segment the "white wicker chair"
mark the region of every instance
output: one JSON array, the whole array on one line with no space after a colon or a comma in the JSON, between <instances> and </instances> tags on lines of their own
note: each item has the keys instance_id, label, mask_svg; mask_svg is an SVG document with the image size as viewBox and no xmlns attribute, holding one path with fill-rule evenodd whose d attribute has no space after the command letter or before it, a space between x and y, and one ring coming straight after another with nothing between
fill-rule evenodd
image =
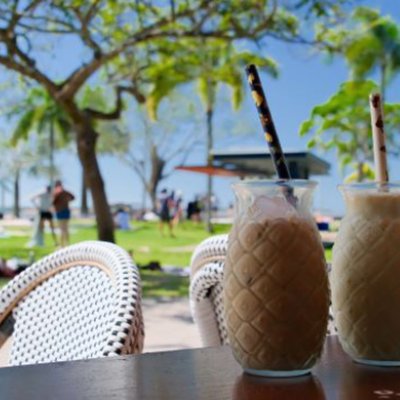
<instances>
[{"instance_id":1,"label":"white wicker chair","mask_svg":"<svg viewBox=\"0 0 400 400\"><path fill-rule=\"evenodd\" d=\"M228 339L224 317L223 294L223 272L224 264L227 248L228 235L217 235L209 238L200 243L196 248L192 256L191 265L190 302L192 315L198 327L202 341L204 346L213 346L227 344ZM329 316L329 322L327 334L336 333L331 310ZM328 271L330 271L330 265L328 265Z\"/></svg>"},{"instance_id":2,"label":"white wicker chair","mask_svg":"<svg viewBox=\"0 0 400 400\"><path fill-rule=\"evenodd\" d=\"M83 359L141 352L144 338L144 329L141 308L141 290L138 269L128 254L121 248L111 243L92 241L86 241L57 251L37 262L9 282L0 292L0 336L11 326L12 334L6 342L9 346L7 365L15 365Z\"/></svg>"},{"instance_id":3,"label":"white wicker chair","mask_svg":"<svg viewBox=\"0 0 400 400\"><path fill-rule=\"evenodd\" d=\"M223 270L227 248L227 235L216 235L205 240L197 246L192 256L191 265L190 304L193 317L199 330L203 345L206 346L214 346L228 343L228 338L224 319L223 296Z\"/></svg>"}]
</instances>

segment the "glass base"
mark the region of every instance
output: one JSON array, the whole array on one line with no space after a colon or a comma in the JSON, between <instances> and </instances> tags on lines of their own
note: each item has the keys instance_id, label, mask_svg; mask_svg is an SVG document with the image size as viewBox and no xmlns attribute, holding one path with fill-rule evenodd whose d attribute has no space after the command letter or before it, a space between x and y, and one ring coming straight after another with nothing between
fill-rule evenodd
<instances>
[{"instance_id":1,"label":"glass base","mask_svg":"<svg viewBox=\"0 0 400 400\"><path fill-rule=\"evenodd\" d=\"M305 375L311 373L311 369L297 370L261 370L248 368L244 368L244 371L248 374L265 377L282 378L287 378L300 376Z\"/></svg>"},{"instance_id":2,"label":"glass base","mask_svg":"<svg viewBox=\"0 0 400 400\"><path fill-rule=\"evenodd\" d=\"M394 361L378 360L358 359L354 359L355 362L358 363L371 366L391 367L400 367L400 361Z\"/></svg>"}]
</instances>

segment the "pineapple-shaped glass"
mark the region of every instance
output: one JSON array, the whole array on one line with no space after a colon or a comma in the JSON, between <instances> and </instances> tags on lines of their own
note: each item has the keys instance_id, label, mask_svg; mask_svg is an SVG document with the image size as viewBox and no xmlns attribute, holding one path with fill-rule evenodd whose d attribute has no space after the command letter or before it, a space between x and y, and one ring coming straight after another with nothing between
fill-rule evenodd
<instances>
[{"instance_id":1,"label":"pineapple-shaped glass","mask_svg":"<svg viewBox=\"0 0 400 400\"><path fill-rule=\"evenodd\" d=\"M356 361L373 365L400 366L400 318L399 314L400 304L400 184L391 184L365 183L339 186L346 202L346 214L341 223L333 251L332 276L332 302L336 326L343 349Z\"/></svg>"},{"instance_id":2,"label":"pineapple-shaped glass","mask_svg":"<svg viewBox=\"0 0 400 400\"><path fill-rule=\"evenodd\" d=\"M294 376L308 373L321 353L327 328L329 301L329 287L323 248L316 224L310 211L313 191L317 183L304 180L281 181L251 180L233 184L236 199L235 220L229 236L228 249L224 272L224 304L229 340L235 357L246 372L257 375L270 376Z\"/></svg>"}]
</instances>

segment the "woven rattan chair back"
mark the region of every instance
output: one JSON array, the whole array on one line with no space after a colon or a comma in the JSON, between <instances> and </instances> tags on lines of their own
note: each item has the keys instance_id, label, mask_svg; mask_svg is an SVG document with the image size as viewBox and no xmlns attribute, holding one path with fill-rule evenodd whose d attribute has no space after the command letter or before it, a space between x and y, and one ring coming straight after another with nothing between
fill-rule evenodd
<instances>
[{"instance_id":1,"label":"woven rattan chair back","mask_svg":"<svg viewBox=\"0 0 400 400\"><path fill-rule=\"evenodd\" d=\"M57 251L35 263L8 283L0 292L0 332L2 326L13 326L11 338L7 341L10 348L7 365L15 365L83 359L141 352L143 346L144 330L141 308L141 288L138 270L131 258L123 249L111 243L92 241L86 241Z\"/></svg>"},{"instance_id":2,"label":"woven rattan chair back","mask_svg":"<svg viewBox=\"0 0 400 400\"><path fill-rule=\"evenodd\" d=\"M227 246L227 235L216 235L201 242L196 248L192 256L191 263L190 305L193 317L199 330L202 342L204 346L211 346L227 344L228 340L224 318L223 297L223 270Z\"/></svg>"}]
</instances>

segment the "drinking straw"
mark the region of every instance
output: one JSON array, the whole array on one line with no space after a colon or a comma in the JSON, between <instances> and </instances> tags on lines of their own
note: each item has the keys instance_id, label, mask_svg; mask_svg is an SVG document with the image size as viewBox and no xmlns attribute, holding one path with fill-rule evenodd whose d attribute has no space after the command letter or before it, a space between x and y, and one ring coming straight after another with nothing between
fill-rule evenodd
<instances>
[{"instance_id":1,"label":"drinking straw","mask_svg":"<svg viewBox=\"0 0 400 400\"><path fill-rule=\"evenodd\" d=\"M381 97L379 93L375 93L370 95L369 99L370 105L371 120L373 139L373 147L375 167L376 180L381 183L384 183L389 181L386 152L384 126L382 106L381 101Z\"/></svg>"},{"instance_id":2,"label":"drinking straw","mask_svg":"<svg viewBox=\"0 0 400 400\"><path fill-rule=\"evenodd\" d=\"M246 72L251 91L252 96L257 108L260 120L264 133L265 138L268 144L272 160L278 176L281 179L290 179L290 173L287 165L284 156L277 133L275 128L270 110L264 93L257 69L255 65L248 65L246 68Z\"/></svg>"}]
</instances>

